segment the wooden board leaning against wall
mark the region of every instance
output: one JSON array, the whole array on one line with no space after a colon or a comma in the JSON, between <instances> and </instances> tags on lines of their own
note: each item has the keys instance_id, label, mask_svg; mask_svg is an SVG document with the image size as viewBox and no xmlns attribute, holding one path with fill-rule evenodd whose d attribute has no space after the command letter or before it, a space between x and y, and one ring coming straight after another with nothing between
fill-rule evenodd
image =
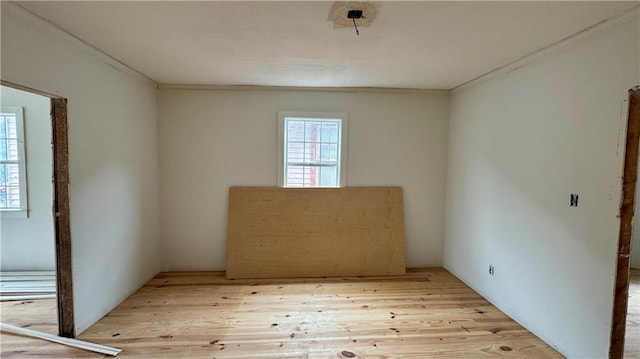
<instances>
[{"instance_id":1,"label":"wooden board leaning against wall","mask_svg":"<svg viewBox=\"0 0 640 359\"><path fill-rule=\"evenodd\" d=\"M405 274L405 258L403 216L403 195L401 187L294 188L263 187L230 187L229 198L227 252L227 278L267 278L378 275Z\"/></svg>"}]
</instances>

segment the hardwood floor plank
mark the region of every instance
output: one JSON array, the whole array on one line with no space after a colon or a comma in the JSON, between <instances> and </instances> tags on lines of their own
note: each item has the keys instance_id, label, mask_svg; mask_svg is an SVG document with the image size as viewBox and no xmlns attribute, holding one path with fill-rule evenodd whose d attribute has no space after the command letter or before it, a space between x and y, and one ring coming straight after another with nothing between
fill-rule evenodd
<instances>
[{"instance_id":1,"label":"hardwood floor plank","mask_svg":"<svg viewBox=\"0 0 640 359\"><path fill-rule=\"evenodd\" d=\"M630 278L629 294L627 318L626 322L624 359L640 359L640 269L631 269Z\"/></svg>"},{"instance_id":2,"label":"hardwood floor plank","mask_svg":"<svg viewBox=\"0 0 640 359\"><path fill-rule=\"evenodd\" d=\"M13 301L0 303L0 321L51 334L58 334L56 299L41 299L37 300ZM49 342L43 340L1 332L0 337L0 357L4 359L47 358L104 358L104 355L88 352L83 350Z\"/></svg>"},{"instance_id":3,"label":"hardwood floor plank","mask_svg":"<svg viewBox=\"0 0 640 359\"><path fill-rule=\"evenodd\" d=\"M299 279L227 280L221 272L191 272L160 273L142 288L77 338L83 340L124 349L118 358L347 358L357 358L479 358L493 356L517 358L563 358L560 354L497 309L452 275L440 268L428 269L410 269L404 276ZM2 341L2 357L31 357L60 358L64 351L58 348L48 355L39 343L32 346ZM92 353L74 354L81 358L102 358Z\"/></svg>"}]
</instances>

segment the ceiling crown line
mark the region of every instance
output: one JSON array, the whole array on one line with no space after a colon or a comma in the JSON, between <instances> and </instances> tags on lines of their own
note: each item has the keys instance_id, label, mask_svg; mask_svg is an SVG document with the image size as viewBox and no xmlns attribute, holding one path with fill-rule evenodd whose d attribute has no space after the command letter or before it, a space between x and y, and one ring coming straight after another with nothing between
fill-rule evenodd
<instances>
[{"instance_id":1,"label":"ceiling crown line","mask_svg":"<svg viewBox=\"0 0 640 359\"><path fill-rule=\"evenodd\" d=\"M12 1L2 1L2 12L12 12L35 25L45 32L54 36L57 36L65 39L84 52L99 59L114 68L127 74L128 75L153 85L157 86L158 82L136 69L87 42L81 39L46 19L34 13L20 5Z\"/></svg>"},{"instance_id":2,"label":"ceiling crown line","mask_svg":"<svg viewBox=\"0 0 640 359\"><path fill-rule=\"evenodd\" d=\"M540 59L549 56L569 47L578 42L583 41L587 41L602 33L635 20L640 19L640 4L620 14L612 17L600 22L551 44L519 58L509 63L487 72L475 78L449 89L453 92L463 91L493 78L508 74Z\"/></svg>"}]
</instances>

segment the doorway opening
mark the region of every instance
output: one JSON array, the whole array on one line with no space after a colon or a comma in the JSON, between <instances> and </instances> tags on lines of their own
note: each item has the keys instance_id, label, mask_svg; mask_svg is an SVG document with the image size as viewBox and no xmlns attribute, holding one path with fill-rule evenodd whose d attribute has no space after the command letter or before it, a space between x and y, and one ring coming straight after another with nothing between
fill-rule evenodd
<instances>
[{"instance_id":1,"label":"doorway opening","mask_svg":"<svg viewBox=\"0 0 640 359\"><path fill-rule=\"evenodd\" d=\"M45 193L49 180L48 191L49 198L48 207L40 211L49 212L49 233L53 234L53 263L37 264L28 264L34 268L40 266L55 267L48 273L37 271L23 271L17 276L11 276L16 282L23 283L29 295L37 295L38 291L49 288L49 273L51 274L51 285L54 286L55 306L57 310L57 331L60 336L74 338L75 332L73 301L69 196L68 191L69 177L67 111L67 100L59 96L40 91L2 80L0 85L9 92L21 91L29 95L39 95L44 103L49 105L48 118L50 118L50 132L44 133L50 138L50 143L44 143L44 147L51 146L45 156L49 155L49 161L42 161L50 171L40 191ZM8 133L3 140L8 143L19 144L15 147L18 154L14 163L7 159L5 168L17 171L13 174L14 182L9 183L8 173L3 183L5 190L10 189L15 194L11 203L5 198L3 215L9 212L14 216L28 217L31 212L35 218L35 211L29 211L29 191L34 198L37 190L30 187L28 165L31 150L35 156L36 150L28 147L30 138L37 131L36 127L22 126L31 119L27 117L18 121L12 119L4 122L15 124L19 123L24 136L20 139L11 137ZM33 277L29 279L29 274L44 280L36 285ZM28 249L33 253L41 249L34 246ZM19 151L21 141L24 149ZM29 246L18 241L18 245ZM20 169L21 162L24 168ZM18 171L22 171L20 176Z\"/></svg>"},{"instance_id":2,"label":"doorway opening","mask_svg":"<svg viewBox=\"0 0 640 359\"><path fill-rule=\"evenodd\" d=\"M632 225L634 214L635 199L638 164L640 136L640 86L629 90L629 96L627 129L623 175L622 198L620 210L620 225L617 258L612 326L609 354L609 358L623 358L625 351L625 333L629 298L630 262L632 242Z\"/></svg>"}]
</instances>

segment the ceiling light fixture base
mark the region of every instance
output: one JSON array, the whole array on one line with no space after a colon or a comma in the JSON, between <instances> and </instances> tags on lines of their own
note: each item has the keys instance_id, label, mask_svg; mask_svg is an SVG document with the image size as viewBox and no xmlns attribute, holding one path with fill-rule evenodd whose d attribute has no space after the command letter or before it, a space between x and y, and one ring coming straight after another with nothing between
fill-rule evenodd
<instances>
[{"instance_id":1,"label":"ceiling light fixture base","mask_svg":"<svg viewBox=\"0 0 640 359\"><path fill-rule=\"evenodd\" d=\"M333 4L330 11L328 20L333 22L334 26L334 29L341 28L354 27L354 23L358 27L366 27L371 25L372 21L376 18L377 12L375 5L373 3L365 2L359 2L351 1L347 2L343 1L338 1Z\"/></svg>"}]
</instances>

